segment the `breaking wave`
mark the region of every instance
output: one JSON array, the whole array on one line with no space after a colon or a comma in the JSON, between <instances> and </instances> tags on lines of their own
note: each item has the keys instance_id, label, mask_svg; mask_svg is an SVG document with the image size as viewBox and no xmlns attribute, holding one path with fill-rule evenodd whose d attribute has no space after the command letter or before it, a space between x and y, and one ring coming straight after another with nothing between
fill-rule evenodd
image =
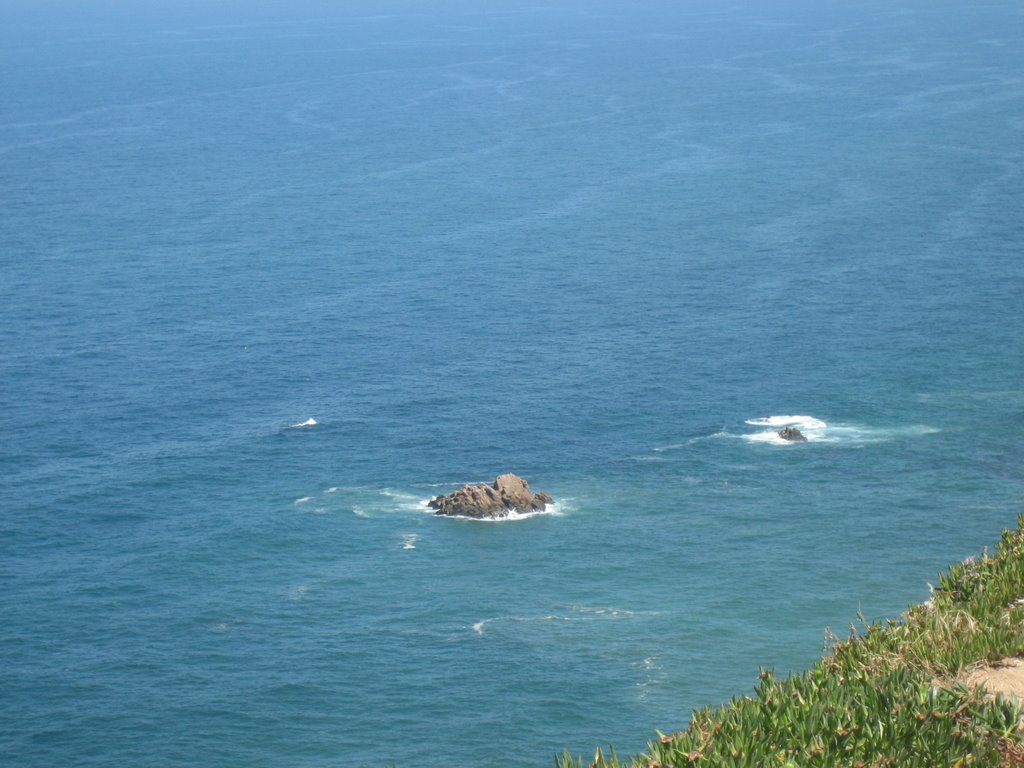
<instances>
[{"instance_id":1,"label":"breaking wave","mask_svg":"<svg viewBox=\"0 0 1024 768\"><path fill-rule=\"evenodd\" d=\"M859 446L937 433L942 430L924 425L878 427L848 422L827 422L812 416L798 415L778 415L759 418L749 419L745 423L752 426L770 427L767 430L739 435L745 440L749 442L791 446L800 444L781 438L777 432L783 428L790 426L797 428L807 439L809 443L826 443Z\"/></svg>"},{"instance_id":2,"label":"breaking wave","mask_svg":"<svg viewBox=\"0 0 1024 768\"><path fill-rule=\"evenodd\" d=\"M500 517L479 518L461 515L445 515L445 517L483 523L494 523L515 522L543 516L560 516L565 513L566 507L562 502L554 502L546 505L542 510L523 512L512 510ZM433 514L433 510L428 507L428 500L423 500L419 505L425 510Z\"/></svg>"},{"instance_id":3,"label":"breaking wave","mask_svg":"<svg viewBox=\"0 0 1024 768\"><path fill-rule=\"evenodd\" d=\"M809 416L796 416L785 415L781 416L772 416L747 420L745 423L752 425L763 426L768 426L780 428L787 426L795 426L802 429L825 429L828 425L822 420Z\"/></svg>"},{"instance_id":4,"label":"breaking wave","mask_svg":"<svg viewBox=\"0 0 1024 768\"><path fill-rule=\"evenodd\" d=\"M421 494L388 488L349 488L332 486L313 495L307 495L294 499L291 503L292 507L322 513L343 510L361 518L383 518L414 513L419 516L425 513L435 517L434 510L429 507L430 498L424 498ZM472 520L478 522L515 522L542 516L561 516L572 509L571 500L564 499L547 505L541 510L525 512L510 511L502 517L481 519L464 516L449 516L458 519ZM407 544L415 544L415 539L411 539Z\"/></svg>"},{"instance_id":5,"label":"breaking wave","mask_svg":"<svg viewBox=\"0 0 1024 768\"><path fill-rule=\"evenodd\" d=\"M749 419L745 423L754 426L766 426L771 429L751 434L744 435L744 439L753 442L762 442L781 445L795 445L793 441L786 440L779 436L778 431L786 427L795 427L806 437L808 442L823 440L829 424L812 416L794 415L780 415L761 418Z\"/></svg>"}]
</instances>

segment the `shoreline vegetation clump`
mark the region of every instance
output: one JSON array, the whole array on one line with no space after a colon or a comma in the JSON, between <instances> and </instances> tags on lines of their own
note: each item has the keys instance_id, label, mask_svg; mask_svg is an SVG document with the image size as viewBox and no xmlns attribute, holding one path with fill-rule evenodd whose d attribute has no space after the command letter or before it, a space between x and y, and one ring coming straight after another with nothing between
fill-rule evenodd
<instances>
[{"instance_id":1,"label":"shoreline vegetation clump","mask_svg":"<svg viewBox=\"0 0 1024 768\"><path fill-rule=\"evenodd\" d=\"M910 607L899 620L868 623L860 615L861 629L853 628L845 641L831 635L831 651L809 670L783 678L763 669L753 695L736 698L720 708L695 710L688 728L676 733L657 735L644 754L620 759L613 748L596 750L590 768L660 768L696 766L801 768L811 766L939 768L969 766L1024 766L1024 736L1021 703L966 682L969 674L1024 656L1024 515L1020 516L1017 529L1004 531L995 552L966 560L943 573L928 602ZM584 758L565 753L555 759L557 768L584 768Z\"/></svg>"}]
</instances>

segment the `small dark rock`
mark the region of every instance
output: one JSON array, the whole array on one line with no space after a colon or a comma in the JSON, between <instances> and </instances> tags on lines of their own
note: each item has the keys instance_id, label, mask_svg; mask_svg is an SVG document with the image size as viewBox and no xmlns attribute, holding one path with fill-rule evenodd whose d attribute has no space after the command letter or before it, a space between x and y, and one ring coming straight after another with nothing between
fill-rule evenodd
<instances>
[{"instance_id":1,"label":"small dark rock","mask_svg":"<svg viewBox=\"0 0 1024 768\"><path fill-rule=\"evenodd\" d=\"M778 436L783 439L792 442L807 442L807 437L795 427L787 426L777 432Z\"/></svg>"}]
</instances>

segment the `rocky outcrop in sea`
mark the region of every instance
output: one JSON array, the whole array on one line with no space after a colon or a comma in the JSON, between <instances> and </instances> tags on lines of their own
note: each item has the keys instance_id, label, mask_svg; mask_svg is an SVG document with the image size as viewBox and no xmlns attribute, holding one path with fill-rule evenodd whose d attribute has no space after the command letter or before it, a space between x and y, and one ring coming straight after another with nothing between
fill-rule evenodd
<instances>
[{"instance_id":1,"label":"rocky outcrop in sea","mask_svg":"<svg viewBox=\"0 0 1024 768\"><path fill-rule=\"evenodd\" d=\"M784 440L792 442L807 442L808 440L806 436L796 427L788 426L777 432L778 436Z\"/></svg>"},{"instance_id":2,"label":"rocky outcrop in sea","mask_svg":"<svg viewBox=\"0 0 1024 768\"><path fill-rule=\"evenodd\" d=\"M547 505L553 503L552 497L544 492L532 493L527 481L514 474L509 473L498 476L493 484L479 483L466 485L450 494L438 496L427 503L439 515L485 519L492 519L506 517L514 513L520 514L543 511Z\"/></svg>"}]
</instances>

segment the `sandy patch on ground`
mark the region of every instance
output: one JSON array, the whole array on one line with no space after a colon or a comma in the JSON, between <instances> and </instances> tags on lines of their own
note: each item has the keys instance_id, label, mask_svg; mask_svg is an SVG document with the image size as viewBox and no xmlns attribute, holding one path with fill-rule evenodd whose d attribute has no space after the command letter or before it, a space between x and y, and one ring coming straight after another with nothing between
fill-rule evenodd
<instances>
[{"instance_id":1,"label":"sandy patch on ground","mask_svg":"<svg viewBox=\"0 0 1024 768\"><path fill-rule=\"evenodd\" d=\"M962 681L969 686L979 685L992 695L1002 694L1005 698L1013 697L1024 703L1024 659L1014 658L1007 658L990 666L974 669L965 676Z\"/></svg>"}]
</instances>

